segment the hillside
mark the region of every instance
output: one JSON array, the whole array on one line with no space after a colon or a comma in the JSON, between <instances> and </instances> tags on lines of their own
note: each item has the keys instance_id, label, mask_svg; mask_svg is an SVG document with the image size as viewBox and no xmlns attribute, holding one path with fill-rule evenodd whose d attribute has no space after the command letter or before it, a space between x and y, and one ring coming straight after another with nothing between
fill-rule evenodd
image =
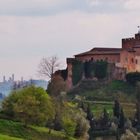
<instances>
[{"instance_id":1,"label":"hillside","mask_svg":"<svg viewBox=\"0 0 140 140\"><path fill-rule=\"evenodd\" d=\"M113 114L113 109L114 101L116 98L119 99L120 102L122 107L123 107L125 115L128 117L134 117L135 111L136 90L136 89L137 88L131 85L126 82L122 81L116 81L116 80L109 83L107 83L104 81L82 80L80 84L68 93L68 96L69 100L73 100L74 101L78 99L82 99L85 104L90 104L91 106L92 111L96 117L100 117L105 107L110 115L111 117Z\"/></svg>"},{"instance_id":2,"label":"hillside","mask_svg":"<svg viewBox=\"0 0 140 140\"><path fill-rule=\"evenodd\" d=\"M84 97L85 97L86 100L93 101L112 101L116 98L118 98L123 102L131 102L135 101L135 87L131 85L126 82L122 81L113 81L109 83L107 83L104 81L100 81L86 80L82 80L80 84L68 93L69 98L72 99L77 95Z\"/></svg>"},{"instance_id":3,"label":"hillside","mask_svg":"<svg viewBox=\"0 0 140 140\"><path fill-rule=\"evenodd\" d=\"M18 122L9 121L9 120L0 119L0 140L65 140L65 134L62 132L52 130L50 134L49 132L49 129L44 127L30 126L25 127L24 125ZM70 140L75 140L74 138L70 138Z\"/></svg>"}]
</instances>

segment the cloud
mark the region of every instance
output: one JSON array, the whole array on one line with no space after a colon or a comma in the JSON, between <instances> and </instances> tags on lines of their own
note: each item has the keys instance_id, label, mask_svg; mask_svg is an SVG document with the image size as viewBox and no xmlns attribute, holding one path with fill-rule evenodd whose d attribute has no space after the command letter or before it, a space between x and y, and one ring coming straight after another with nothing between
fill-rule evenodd
<instances>
[{"instance_id":1,"label":"cloud","mask_svg":"<svg viewBox=\"0 0 140 140\"><path fill-rule=\"evenodd\" d=\"M103 1L97 0L87 0L88 4L91 6L98 6L103 3L101 2Z\"/></svg>"},{"instance_id":2,"label":"cloud","mask_svg":"<svg viewBox=\"0 0 140 140\"><path fill-rule=\"evenodd\" d=\"M64 58L67 56L71 56L79 51L83 51L95 46L116 47L121 47L120 43L121 39L120 35L128 34L130 32L135 33L137 25L140 21L137 17L140 15L130 14L122 14L121 16L117 14L116 15L112 14L108 14L88 13L77 11L73 11L75 12L63 13L53 16L40 17L16 16L0 16L0 32L1 44L0 49L1 47L0 56L3 57L11 57L15 58L22 57L28 57L33 56L31 57L49 56L55 54ZM127 23L131 23L131 29L129 24ZM70 51L64 51L68 49ZM133 21L133 23L130 22Z\"/></svg>"},{"instance_id":3,"label":"cloud","mask_svg":"<svg viewBox=\"0 0 140 140\"><path fill-rule=\"evenodd\" d=\"M88 8L90 12L99 13L119 13L123 12L124 8L123 6L124 2L123 0L87 0L87 2L89 6Z\"/></svg>"},{"instance_id":4,"label":"cloud","mask_svg":"<svg viewBox=\"0 0 140 140\"><path fill-rule=\"evenodd\" d=\"M61 13L73 11L77 10L85 12L102 13L109 13L120 12L126 9L125 7L130 7L126 5L131 5L131 0L79 0L81 1L77 0L3 0L5 1L0 1L0 15L5 15L10 16L8 15L15 16L42 16L55 15ZM133 0L135 1L137 0Z\"/></svg>"},{"instance_id":5,"label":"cloud","mask_svg":"<svg viewBox=\"0 0 140 140\"><path fill-rule=\"evenodd\" d=\"M140 8L140 1L138 0L125 0L124 4L124 8L128 9L129 10L139 10Z\"/></svg>"},{"instance_id":6,"label":"cloud","mask_svg":"<svg viewBox=\"0 0 140 140\"><path fill-rule=\"evenodd\" d=\"M17 16L24 15L28 16L33 15L47 15L51 13L57 13L59 11L63 11L65 8L74 3L74 0L3 0L5 1L0 1L0 14L3 15L19 15Z\"/></svg>"},{"instance_id":7,"label":"cloud","mask_svg":"<svg viewBox=\"0 0 140 140\"><path fill-rule=\"evenodd\" d=\"M133 36L137 31L137 26L140 22L139 16L139 12L135 11L134 9L132 13L130 9L125 10L131 12L124 12L120 13L120 9L125 6L126 2L125 4L122 0L115 0L111 2L111 0L101 1L97 4L91 2L93 1L81 0L81 4L78 0L62 0L57 1L37 0L27 0L22 1L16 0L5 0L4 2L0 1L0 13L4 16L0 16L0 52L1 76L5 73L9 74L9 69L11 73L16 73L19 75L25 75L26 77L30 75L35 75L37 66L41 58L51 56L55 54L59 57L65 61L66 57L71 57L75 54L83 52L88 50L94 47L121 47L121 38ZM46 14L50 11L55 11L57 14ZM61 12L56 11L60 9ZM119 8L117 10L117 4ZM119 12L113 12L118 10ZM120 4L122 7L120 8ZM116 8L115 10L114 5Z\"/></svg>"}]
</instances>

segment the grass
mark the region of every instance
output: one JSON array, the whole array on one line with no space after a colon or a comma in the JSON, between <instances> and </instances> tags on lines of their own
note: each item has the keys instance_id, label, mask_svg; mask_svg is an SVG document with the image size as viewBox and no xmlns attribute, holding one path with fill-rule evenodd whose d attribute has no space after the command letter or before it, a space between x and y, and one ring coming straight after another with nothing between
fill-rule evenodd
<instances>
[{"instance_id":1,"label":"grass","mask_svg":"<svg viewBox=\"0 0 140 140\"><path fill-rule=\"evenodd\" d=\"M90 105L91 103L91 109L93 113L96 118L99 118L103 113L104 108L106 109L109 114L110 117L114 116L113 115L113 107L114 103L112 102L97 102L99 101L93 102L91 100ZM135 104L131 103L132 104L128 103L121 103L121 105L124 111L125 116L131 118L133 118L135 114L136 111Z\"/></svg>"},{"instance_id":2,"label":"grass","mask_svg":"<svg viewBox=\"0 0 140 140\"><path fill-rule=\"evenodd\" d=\"M4 135L0 134L0 140L22 140L24 139L18 138L13 137L6 135Z\"/></svg>"},{"instance_id":3,"label":"grass","mask_svg":"<svg viewBox=\"0 0 140 140\"><path fill-rule=\"evenodd\" d=\"M126 82L122 81L118 81L116 80L111 82L106 84L106 83L101 82L88 81L84 81L77 87L71 91L70 92L68 95L70 98L74 98L77 94L83 97L85 97L86 100L93 101L112 101L116 98L120 99L121 102L135 102L135 95L136 95L135 91L135 87L131 85Z\"/></svg>"},{"instance_id":4,"label":"grass","mask_svg":"<svg viewBox=\"0 0 140 140\"><path fill-rule=\"evenodd\" d=\"M49 129L44 127L32 126L28 126L26 127L22 124L18 122L14 122L9 120L0 119L0 131L1 135L0 136L0 140L66 140L66 136L65 136L64 132L57 131L51 130L51 133L49 133ZM73 138L69 138L69 140L76 140Z\"/></svg>"},{"instance_id":5,"label":"grass","mask_svg":"<svg viewBox=\"0 0 140 140\"><path fill-rule=\"evenodd\" d=\"M86 80L88 81L82 81L80 85L71 91L68 95L70 99L74 99L75 95L79 95L80 99L90 103L92 111L95 117L99 118L103 113L104 107L109 113L111 117L113 114L113 102L116 98L120 100L121 105L123 108L125 116L130 117L134 117L136 109L135 107L136 95L136 88L133 86L127 83L128 82L120 81L116 80L109 83L105 83L101 81L96 82L91 80Z\"/></svg>"}]
</instances>

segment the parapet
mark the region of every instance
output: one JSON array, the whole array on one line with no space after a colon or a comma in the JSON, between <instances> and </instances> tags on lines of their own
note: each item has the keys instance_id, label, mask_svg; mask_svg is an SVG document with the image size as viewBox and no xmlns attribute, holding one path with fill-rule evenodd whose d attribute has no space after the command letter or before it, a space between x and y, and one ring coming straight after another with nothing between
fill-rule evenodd
<instances>
[{"instance_id":1,"label":"parapet","mask_svg":"<svg viewBox=\"0 0 140 140\"><path fill-rule=\"evenodd\" d=\"M134 41L136 39L133 37L131 38L126 38L122 39L122 42L126 43L129 42Z\"/></svg>"},{"instance_id":2,"label":"parapet","mask_svg":"<svg viewBox=\"0 0 140 140\"><path fill-rule=\"evenodd\" d=\"M70 63L71 63L76 59L74 58L67 58L66 62L67 60L67 64Z\"/></svg>"}]
</instances>

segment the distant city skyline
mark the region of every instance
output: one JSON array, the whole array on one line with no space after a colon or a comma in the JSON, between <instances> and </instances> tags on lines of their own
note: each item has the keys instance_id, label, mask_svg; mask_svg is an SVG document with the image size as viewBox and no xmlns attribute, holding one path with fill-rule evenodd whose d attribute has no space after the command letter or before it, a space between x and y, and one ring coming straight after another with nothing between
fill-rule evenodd
<instances>
[{"instance_id":1,"label":"distant city skyline","mask_svg":"<svg viewBox=\"0 0 140 140\"><path fill-rule=\"evenodd\" d=\"M0 76L0 82L4 82L13 81L22 81L27 80L25 79L24 79L22 75L19 80L16 76L15 78L15 74L11 74L10 76L4 76L6 75Z\"/></svg>"},{"instance_id":2,"label":"distant city skyline","mask_svg":"<svg viewBox=\"0 0 140 140\"><path fill-rule=\"evenodd\" d=\"M22 76L25 79L41 79L37 74L38 65L42 57L48 57L56 54L62 63L62 68L65 68L65 61L66 57L71 57L75 54L92 49L94 47L121 47L121 39L124 38L133 36L134 34L138 32L138 26L140 26L140 20L139 16L140 10L140 0L73 0L25 0L21 1L17 0L0 0L0 67L0 82L3 76L10 77L14 72L15 76L15 79L20 79Z\"/></svg>"}]
</instances>

